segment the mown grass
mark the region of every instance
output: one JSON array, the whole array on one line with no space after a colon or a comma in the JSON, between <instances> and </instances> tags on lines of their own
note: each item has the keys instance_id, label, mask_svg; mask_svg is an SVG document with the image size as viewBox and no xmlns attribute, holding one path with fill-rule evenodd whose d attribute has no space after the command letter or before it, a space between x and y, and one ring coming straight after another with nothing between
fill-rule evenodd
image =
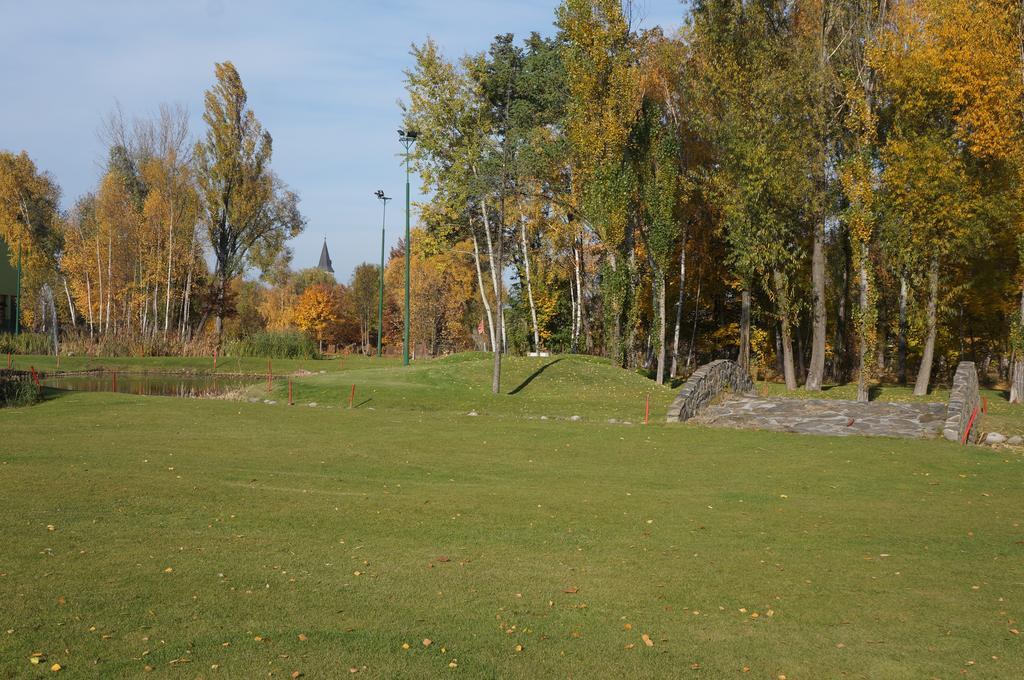
<instances>
[{"instance_id":1,"label":"mown grass","mask_svg":"<svg viewBox=\"0 0 1024 680\"><path fill-rule=\"evenodd\" d=\"M406 368L358 369L294 379L292 384L334 408L92 394L63 394L33 407L1 411L0 512L0 677L38 677L56 662L74 677L165 677L339 677L356 668L359 677L817 677L1018 677L1024 658L1020 628L1024 574L1024 458L1008 450L959 447L945 442L815 437L658 424L625 426L605 422L611 413L636 412L650 384L597 361L566 359L545 369L515 395L490 396L487 359L471 358ZM507 362L506 391L511 391L540 367L526 360ZM340 407L355 376L373 401L351 410ZM582 415L583 421L540 420L537 416ZM28 661L35 651L47 656L38 667Z\"/></svg>"}]
</instances>

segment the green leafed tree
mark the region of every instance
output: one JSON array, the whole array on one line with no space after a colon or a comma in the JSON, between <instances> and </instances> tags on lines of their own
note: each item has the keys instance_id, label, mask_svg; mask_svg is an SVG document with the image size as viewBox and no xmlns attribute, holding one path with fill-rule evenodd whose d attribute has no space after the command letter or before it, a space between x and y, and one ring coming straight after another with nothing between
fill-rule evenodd
<instances>
[{"instance_id":1,"label":"green leafed tree","mask_svg":"<svg viewBox=\"0 0 1024 680\"><path fill-rule=\"evenodd\" d=\"M298 197L281 183L271 171L272 137L263 128L247 104L247 94L237 70L231 62L215 64L216 83L206 93L203 119L207 126L205 139L197 143L195 149L196 176L203 209L203 219L215 265L216 289L213 304L218 342L223 330L223 319L230 311L229 282L248 268L270 266L286 248L286 241L302 232L305 222L298 208Z\"/></svg>"}]
</instances>

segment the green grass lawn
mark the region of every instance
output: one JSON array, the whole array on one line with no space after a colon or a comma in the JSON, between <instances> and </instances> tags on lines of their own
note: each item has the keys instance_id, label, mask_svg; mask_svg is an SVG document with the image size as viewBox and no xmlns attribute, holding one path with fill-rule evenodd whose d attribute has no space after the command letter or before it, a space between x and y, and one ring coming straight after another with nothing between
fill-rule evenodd
<instances>
[{"instance_id":1,"label":"green grass lawn","mask_svg":"<svg viewBox=\"0 0 1024 680\"><path fill-rule=\"evenodd\" d=\"M298 400L318 407L284 405L281 380L273 390L277 404L93 394L55 394L38 406L0 411L0 677L40 677L56 662L72 677L190 677L340 677L355 669L360 677L700 677L817 678L1019 677L1024 651L1024 480L1024 457L1010 450L962 447L940 441L828 438L662 424L671 391L592 359L508 360L504 395L490 395L488 359L466 356L403 368L358 366L292 380ZM609 424L608 418L640 422L646 396L651 395L652 425ZM342 409L355 382L358 408Z\"/></svg>"}]
</instances>

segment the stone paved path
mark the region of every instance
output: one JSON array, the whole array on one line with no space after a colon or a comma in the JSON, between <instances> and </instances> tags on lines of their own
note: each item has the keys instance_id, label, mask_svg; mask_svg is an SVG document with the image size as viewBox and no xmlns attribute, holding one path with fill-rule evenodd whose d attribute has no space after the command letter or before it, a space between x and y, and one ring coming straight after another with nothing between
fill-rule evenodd
<instances>
[{"instance_id":1,"label":"stone paved path","mask_svg":"<svg viewBox=\"0 0 1024 680\"><path fill-rule=\"evenodd\" d=\"M757 429L838 436L885 436L917 438L939 436L945 417L946 405L942 403L907 403L873 402L866 404L853 401L822 399L792 399L728 395L720 402L712 405L690 422L743 429Z\"/></svg>"}]
</instances>

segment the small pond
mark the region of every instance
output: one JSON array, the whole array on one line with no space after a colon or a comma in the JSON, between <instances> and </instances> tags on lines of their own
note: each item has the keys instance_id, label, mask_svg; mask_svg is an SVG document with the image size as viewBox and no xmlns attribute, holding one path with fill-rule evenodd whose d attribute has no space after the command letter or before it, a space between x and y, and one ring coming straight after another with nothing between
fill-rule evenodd
<instances>
[{"instance_id":1,"label":"small pond","mask_svg":"<svg viewBox=\"0 0 1024 680\"><path fill-rule=\"evenodd\" d=\"M95 392L116 392L149 396L195 397L213 396L260 382L260 378L251 376L187 375L180 374L156 373L93 372L85 374L70 374L49 376L41 381L44 386L65 390Z\"/></svg>"}]
</instances>

